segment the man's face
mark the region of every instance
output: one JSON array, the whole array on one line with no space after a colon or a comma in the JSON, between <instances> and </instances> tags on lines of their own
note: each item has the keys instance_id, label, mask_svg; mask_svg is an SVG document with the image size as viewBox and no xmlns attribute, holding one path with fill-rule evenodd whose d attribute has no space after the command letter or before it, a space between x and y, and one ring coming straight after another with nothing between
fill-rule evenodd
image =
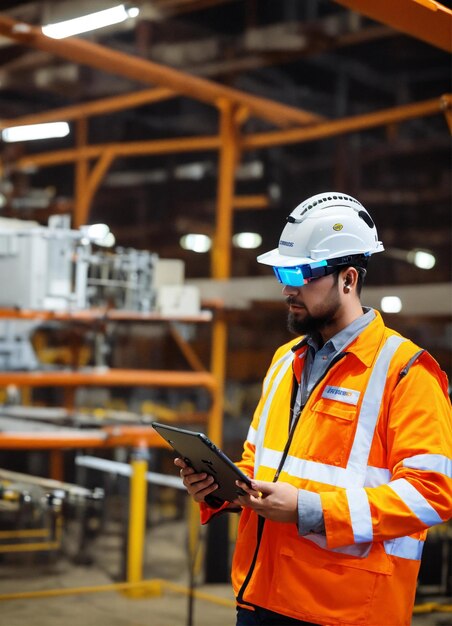
<instances>
[{"instance_id":1,"label":"man's face","mask_svg":"<svg viewBox=\"0 0 452 626\"><path fill-rule=\"evenodd\" d=\"M283 290L289 308L288 319L288 327L290 331L297 335L322 333L327 327L335 323L341 304L339 292L337 274L315 279L301 287L285 286Z\"/></svg>"}]
</instances>

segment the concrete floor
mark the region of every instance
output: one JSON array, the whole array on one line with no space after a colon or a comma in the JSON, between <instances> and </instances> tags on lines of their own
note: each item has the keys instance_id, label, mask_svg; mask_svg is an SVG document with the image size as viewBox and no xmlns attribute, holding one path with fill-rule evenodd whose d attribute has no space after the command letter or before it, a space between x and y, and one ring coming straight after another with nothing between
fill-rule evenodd
<instances>
[{"instance_id":1,"label":"concrete floor","mask_svg":"<svg viewBox=\"0 0 452 626\"><path fill-rule=\"evenodd\" d=\"M124 593L114 591L101 593L3 601L0 607L0 625L8 626L188 626L187 615L188 601L187 596L167 590L161 596L130 598ZM111 584L116 576L120 565L117 536L100 537L94 555L96 564L89 566L76 565L67 559L57 555L50 561L30 555L7 557L0 564L0 594L46 589L56 589ZM162 578L181 585L187 585L186 560L185 552L186 536L182 522L169 522L151 529L147 546L145 579ZM192 626L233 626L235 622L235 608L201 599L195 599ZM437 613L418 615L413 618L412 626L452 626L452 614ZM199 585L197 589L221 600L234 601L229 583L212 585Z\"/></svg>"}]
</instances>

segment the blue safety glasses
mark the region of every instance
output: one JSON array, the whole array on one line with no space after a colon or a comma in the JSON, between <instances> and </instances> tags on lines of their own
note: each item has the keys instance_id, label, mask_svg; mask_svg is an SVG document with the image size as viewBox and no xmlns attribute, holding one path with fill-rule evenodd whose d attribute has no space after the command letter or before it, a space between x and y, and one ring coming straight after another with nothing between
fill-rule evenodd
<instances>
[{"instance_id":1,"label":"blue safety glasses","mask_svg":"<svg viewBox=\"0 0 452 626\"><path fill-rule=\"evenodd\" d=\"M279 282L285 285L295 287L300 287L316 279L333 273L337 271L337 267L329 266L325 260L321 261L292 267L279 267L273 266L273 270Z\"/></svg>"}]
</instances>

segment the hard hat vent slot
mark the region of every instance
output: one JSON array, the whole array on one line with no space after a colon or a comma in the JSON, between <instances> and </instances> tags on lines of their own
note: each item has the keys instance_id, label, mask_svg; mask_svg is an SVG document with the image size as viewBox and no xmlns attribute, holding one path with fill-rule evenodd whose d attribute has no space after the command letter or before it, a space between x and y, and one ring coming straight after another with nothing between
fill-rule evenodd
<instances>
[{"instance_id":1,"label":"hard hat vent slot","mask_svg":"<svg viewBox=\"0 0 452 626\"><path fill-rule=\"evenodd\" d=\"M358 214L361 219L370 227L368 228L372 228L374 227L374 223L372 219L368 213L364 211L359 211Z\"/></svg>"}]
</instances>

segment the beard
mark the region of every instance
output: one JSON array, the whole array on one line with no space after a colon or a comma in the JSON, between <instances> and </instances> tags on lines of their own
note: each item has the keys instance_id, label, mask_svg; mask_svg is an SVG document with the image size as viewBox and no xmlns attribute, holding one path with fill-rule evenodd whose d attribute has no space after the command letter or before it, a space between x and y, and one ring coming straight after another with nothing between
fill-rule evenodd
<instances>
[{"instance_id":1,"label":"beard","mask_svg":"<svg viewBox=\"0 0 452 626\"><path fill-rule=\"evenodd\" d=\"M304 335L317 336L326 328L334 322L337 313L340 307L340 302L339 297L334 287L333 287L328 296L323 302L310 310L304 305L303 313L296 313L289 310L288 317L288 330L296 335ZM297 304L295 299L290 296L286 299L287 304Z\"/></svg>"}]
</instances>

